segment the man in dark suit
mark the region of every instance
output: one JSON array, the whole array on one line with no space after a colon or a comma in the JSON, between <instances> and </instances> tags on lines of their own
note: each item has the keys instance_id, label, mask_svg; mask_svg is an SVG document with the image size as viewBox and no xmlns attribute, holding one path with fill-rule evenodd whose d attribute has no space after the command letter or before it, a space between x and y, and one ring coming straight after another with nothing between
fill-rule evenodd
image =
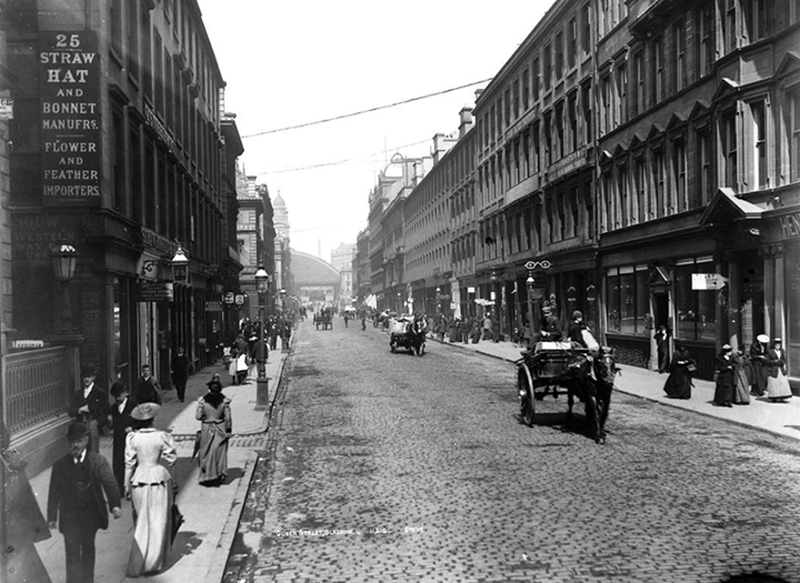
<instances>
[{"instance_id":1,"label":"man in dark suit","mask_svg":"<svg viewBox=\"0 0 800 583\"><path fill-rule=\"evenodd\" d=\"M182 346L177 348L177 354L172 361L172 379L175 386L178 398L180 402L184 402L186 386L188 378L189 366L189 360L185 353L185 349Z\"/></svg>"},{"instance_id":2,"label":"man in dark suit","mask_svg":"<svg viewBox=\"0 0 800 583\"><path fill-rule=\"evenodd\" d=\"M90 433L89 450L95 453L99 453L99 440L102 429L107 425L110 411L108 393L95 383L96 375L96 369L90 365L84 365L81 372L83 387L72 392L68 409L68 415L87 425Z\"/></svg>"},{"instance_id":3,"label":"man in dark suit","mask_svg":"<svg viewBox=\"0 0 800 583\"><path fill-rule=\"evenodd\" d=\"M124 454L127 435L132 429L133 421L131 413L135 406L129 396L129 391L126 385L118 381L111 386L111 394L115 401L111 408L113 437L112 456L112 465L115 477L120 488L122 491L124 478Z\"/></svg>"},{"instance_id":4,"label":"man in dark suit","mask_svg":"<svg viewBox=\"0 0 800 583\"><path fill-rule=\"evenodd\" d=\"M141 368L142 375L137 381L135 385L134 390L131 397L135 406L136 405L147 402L154 402L160 405L162 401L160 383L151 375L149 364L144 363Z\"/></svg>"},{"instance_id":5,"label":"man in dark suit","mask_svg":"<svg viewBox=\"0 0 800 583\"><path fill-rule=\"evenodd\" d=\"M70 444L70 451L53 465L50 481L47 508L47 519L51 529L58 528L64 537L65 545L67 583L92 583L94 579L95 557L95 539L97 530L108 528L108 512L106 501L115 519L121 517L121 496L110 465L101 455L88 451L89 430L85 423L74 422L68 427L67 438Z\"/></svg>"}]
</instances>

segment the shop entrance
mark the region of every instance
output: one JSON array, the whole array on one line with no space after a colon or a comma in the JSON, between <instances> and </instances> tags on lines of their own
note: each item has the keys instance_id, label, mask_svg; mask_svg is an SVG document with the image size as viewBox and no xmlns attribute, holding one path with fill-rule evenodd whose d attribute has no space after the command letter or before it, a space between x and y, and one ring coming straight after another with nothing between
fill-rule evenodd
<instances>
[{"instance_id":1,"label":"shop entrance","mask_svg":"<svg viewBox=\"0 0 800 583\"><path fill-rule=\"evenodd\" d=\"M764 292L763 260L754 251L743 253L740 265L740 328L741 348L748 349L758 334L764 333L765 317Z\"/></svg>"}]
</instances>

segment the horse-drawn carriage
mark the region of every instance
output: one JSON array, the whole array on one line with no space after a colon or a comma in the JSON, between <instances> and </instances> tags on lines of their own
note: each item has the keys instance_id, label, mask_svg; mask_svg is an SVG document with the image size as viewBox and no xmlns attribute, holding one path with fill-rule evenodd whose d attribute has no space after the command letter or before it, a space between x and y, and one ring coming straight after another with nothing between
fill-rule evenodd
<instances>
[{"instance_id":1,"label":"horse-drawn carriage","mask_svg":"<svg viewBox=\"0 0 800 583\"><path fill-rule=\"evenodd\" d=\"M389 319L390 349L392 353L396 353L398 348L404 348L420 357L424 354L425 346L426 333L424 320L408 316L402 316Z\"/></svg>"},{"instance_id":2,"label":"horse-drawn carriage","mask_svg":"<svg viewBox=\"0 0 800 583\"><path fill-rule=\"evenodd\" d=\"M315 313L313 320L317 330L319 330L321 326L323 330L332 329L333 325L332 318L332 312L331 308L323 308L317 313Z\"/></svg>"},{"instance_id":3,"label":"horse-drawn carriage","mask_svg":"<svg viewBox=\"0 0 800 583\"><path fill-rule=\"evenodd\" d=\"M585 404L585 414L587 430L597 443L604 442L606 435L604 429L617 370L610 347L598 347L592 350L576 346L570 342L540 342L530 351L524 351L522 358L518 360L517 385L521 417L527 426L534 426L535 401L541 400L549 393L557 398L559 394L568 394L568 419L571 419L575 396Z\"/></svg>"}]
</instances>

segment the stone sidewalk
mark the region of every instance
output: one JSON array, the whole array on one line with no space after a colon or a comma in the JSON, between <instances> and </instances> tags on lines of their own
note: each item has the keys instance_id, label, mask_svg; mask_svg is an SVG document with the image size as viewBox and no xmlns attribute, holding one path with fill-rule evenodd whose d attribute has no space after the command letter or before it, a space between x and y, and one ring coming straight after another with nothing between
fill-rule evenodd
<instances>
[{"instance_id":1,"label":"stone sidewalk","mask_svg":"<svg viewBox=\"0 0 800 583\"><path fill-rule=\"evenodd\" d=\"M256 390L255 367L251 368L247 381L241 385L233 385L225 367L220 364L203 369L188 380L185 403L179 402L173 390L166 392L156 425L159 429L171 431L176 441L178 456L176 468L180 490L176 501L185 517L185 522L178 533L167 568L155 576L130 579L124 576L134 532L130 501L122 500L123 516L118 520L110 519L109 529L98 532L95 583L118 583L123 581L184 582L217 582L223 579L228 556L260 449L264 447L270 412L288 353L280 350L270 352L267 368L269 383L269 406L256 409ZM196 461L191 460L195 435L200 423L195 420L196 400L207 391L206 384L215 372L220 374L224 387L223 391L232 401L233 435L228 459L229 471L227 483L211 488L198 485ZM66 578L63 536L53 530L51 538L35 545L53 583L63 583ZM45 516L50 473L49 468L29 480ZM111 461L111 437L102 437L101 454Z\"/></svg>"},{"instance_id":2,"label":"stone sidewalk","mask_svg":"<svg viewBox=\"0 0 800 583\"><path fill-rule=\"evenodd\" d=\"M691 399L685 400L668 398L663 390L667 375L637 367L621 365L622 374L617 376L615 387L620 392L638 396L658 404L682 409L717 418L751 428L795 439L800 439L800 397L796 396L783 403L771 401L765 397L756 397L751 394L751 403L747 405L735 405L731 408L717 406L713 403L714 383L710 381L695 379ZM512 363L521 357L521 348L513 343L484 341L474 344L443 342L429 338L428 342L432 347L439 346L472 351L508 361Z\"/></svg>"}]
</instances>

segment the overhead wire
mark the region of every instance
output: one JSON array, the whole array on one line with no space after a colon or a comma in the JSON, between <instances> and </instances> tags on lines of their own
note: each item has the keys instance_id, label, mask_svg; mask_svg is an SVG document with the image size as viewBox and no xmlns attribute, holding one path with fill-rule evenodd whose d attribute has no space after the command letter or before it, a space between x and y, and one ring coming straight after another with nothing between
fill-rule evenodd
<instances>
[{"instance_id":1,"label":"overhead wire","mask_svg":"<svg viewBox=\"0 0 800 583\"><path fill-rule=\"evenodd\" d=\"M312 126L366 114L385 109L391 108L421 100L445 94L491 81L491 78L488 78L447 89L407 99L354 112L339 115L314 121L278 128L241 136L242 139L246 139L281 132Z\"/></svg>"}]
</instances>

